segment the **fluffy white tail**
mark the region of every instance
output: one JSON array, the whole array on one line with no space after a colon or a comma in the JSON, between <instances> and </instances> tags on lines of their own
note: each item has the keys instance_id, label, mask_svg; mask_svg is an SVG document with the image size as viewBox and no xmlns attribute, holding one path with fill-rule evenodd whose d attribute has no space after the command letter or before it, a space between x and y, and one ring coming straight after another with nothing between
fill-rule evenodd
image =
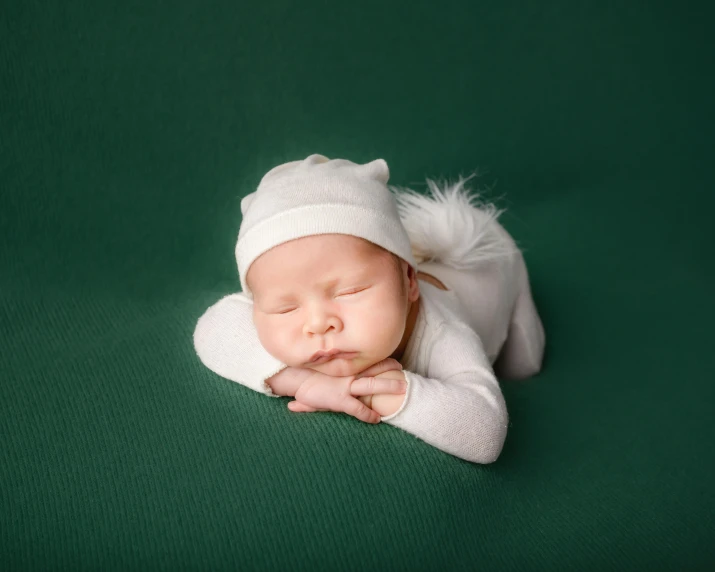
<instances>
[{"instance_id":1,"label":"fluffy white tail","mask_svg":"<svg viewBox=\"0 0 715 572\"><path fill-rule=\"evenodd\" d=\"M496 220L504 211L496 208L493 204L481 202L478 194L470 191L465 185L475 174L466 178L460 177L456 183L436 182L427 178L429 194L425 195L404 187L390 186L396 200L399 214L410 240L414 257L419 264L429 261L445 264L459 270L473 269L485 262L511 255L516 252L516 246Z\"/></svg>"}]
</instances>

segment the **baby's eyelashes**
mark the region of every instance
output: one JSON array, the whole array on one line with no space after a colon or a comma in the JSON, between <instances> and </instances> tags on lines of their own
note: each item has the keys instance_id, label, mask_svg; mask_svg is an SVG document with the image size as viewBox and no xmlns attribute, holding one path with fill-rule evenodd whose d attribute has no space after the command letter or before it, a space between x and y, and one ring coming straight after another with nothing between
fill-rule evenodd
<instances>
[{"instance_id":1,"label":"baby's eyelashes","mask_svg":"<svg viewBox=\"0 0 715 572\"><path fill-rule=\"evenodd\" d=\"M297 309L297 307L290 307L288 308L282 308L270 313L282 315L290 313Z\"/></svg>"},{"instance_id":2,"label":"baby's eyelashes","mask_svg":"<svg viewBox=\"0 0 715 572\"><path fill-rule=\"evenodd\" d=\"M351 288L336 294L337 297L344 296L348 296L356 294L363 291L367 289L367 287L359 287L355 288Z\"/></svg>"}]
</instances>

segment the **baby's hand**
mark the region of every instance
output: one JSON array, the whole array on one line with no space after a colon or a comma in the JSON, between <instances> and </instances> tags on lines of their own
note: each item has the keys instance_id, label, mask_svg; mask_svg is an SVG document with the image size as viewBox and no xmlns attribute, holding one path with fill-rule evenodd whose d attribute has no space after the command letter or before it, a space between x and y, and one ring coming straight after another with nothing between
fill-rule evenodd
<instances>
[{"instance_id":1,"label":"baby's hand","mask_svg":"<svg viewBox=\"0 0 715 572\"><path fill-rule=\"evenodd\" d=\"M334 377L314 371L302 384L295 395L296 400L288 403L289 409L294 412L304 412L327 411L343 412L353 416L362 421L374 424L380 422L380 414L370 408L356 397L378 394L404 394L406 390L406 381L398 379L387 379L373 376L399 368L399 364L393 360L385 360L357 375L342 377Z\"/></svg>"},{"instance_id":2,"label":"baby's hand","mask_svg":"<svg viewBox=\"0 0 715 572\"><path fill-rule=\"evenodd\" d=\"M301 385L313 372L309 369L293 367L288 366L270 378L265 381L271 388L274 394L280 396L294 396Z\"/></svg>"},{"instance_id":3,"label":"baby's hand","mask_svg":"<svg viewBox=\"0 0 715 572\"><path fill-rule=\"evenodd\" d=\"M304 381L308 379L312 374L313 370L306 368L290 367L285 368L270 378L265 380L275 395L282 396L295 396L297 391ZM391 358L388 358L359 373L355 378L368 377L373 377L386 372L394 370L401 370L401 365L398 361Z\"/></svg>"},{"instance_id":4,"label":"baby's hand","mask_svg":"<svg viewBox=\"0 0 715 572\"><path fill-rule=\"evenodd\" d=\"M369 377L374 377L389 371L401 371L402 369L400 362L392 358L387 358L377 363L356 375L356 378Z\"/></svg>"},{"instance_id":5,"label":"baby's hand","mask_svg":"<svg viewBox=\"0 0 715 572\"><path fill-rule=\"evenodd\" d=\"M391 415L398 411L404 402L405 396L385 393L377 393L359 397L359 400L368 407L378 412L383 417ZM383 379L390 379L402 381L406 383L404 372L401 370L390 370L378 374L376 378Z\"/></svg>"}]
</instances>

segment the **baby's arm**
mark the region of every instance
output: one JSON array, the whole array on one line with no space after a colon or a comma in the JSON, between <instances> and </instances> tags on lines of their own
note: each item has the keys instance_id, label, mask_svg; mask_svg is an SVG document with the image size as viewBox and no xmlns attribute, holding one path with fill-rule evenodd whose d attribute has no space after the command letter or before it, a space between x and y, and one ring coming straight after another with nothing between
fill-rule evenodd
<instances>
[{"instance_id":1,"label":"baby's arm","mask_svg":"<svg viewBox=\"0 0 715 572\"><path fill-rule=\"evenodd\" d=\"M194 331L194 346L199 357L206 366L215 373L261 393L272 396L278 395L266 381L287 367L267 352L260 342L252 317L252 301L240 293L227 295L210 307L200 318Z\"/></svg>"},{"instance_id":2,"label":"baby's arm","mask_svg":"<svg viewBox=\"0 0 715 572\"><path fill-rule=\"evenodd\" d=\"M408 385L406 396L375 395L369 406L384 415L382 421L400 428L444 451L471 462L488 463L495 461L501 452L507 433L508 417L505 403L499 385L477 334L468 327L445 324L437 335L431 352L427 375L422 376L410 371L403 372ZM397 402L404 397L402 404Z\"/></svg>"}]
</instances>

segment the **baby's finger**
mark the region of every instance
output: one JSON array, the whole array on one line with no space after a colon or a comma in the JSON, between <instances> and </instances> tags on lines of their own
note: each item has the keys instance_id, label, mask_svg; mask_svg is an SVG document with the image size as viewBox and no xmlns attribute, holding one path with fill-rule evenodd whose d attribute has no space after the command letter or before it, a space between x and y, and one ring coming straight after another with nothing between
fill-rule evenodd
<instances>
[{"instance_id":1,"label":"baby's finger","mask_svg":"<svg viewBox=\"0 0 715 572\"><path fill-rule=\"evenodd\" d=\"M376 424L380 422L381 418L379 414L357 399L353 398L348 398L344 405L343 410L346 413L364 422L372 424Z\"/></svg>"},{"instance_id":2,"label":"baby's finger","mask_svg":"<svg viewBox=\"0 0 715 572\"><path fill-rule=\"evenodd\" d=\"M378 375L387 371L396 370L402 370L402 366L399 361L392 358L387 358L365 370L359 374L362 377L370 377Z\"/></svg>"},{"instance_id":3,"label":"baby's finger","mask_svg":"<svg viewBox=\"0 0 715 572\"><path fill-rule=\"evenodd\" d=\"M319 411L318 409L311 407L300 402L295 400L288 403L288 407L291 411L296 412L314 412Z\"/></svg>"},{"instance_id":4,"label":"baby's finger","mask_svg":"<svg viewBox=\"0 0 715 572\"><path fill-rule=\"evenodd\" d=\"M407 388L407 384L404 380L384 378L368 377L362 377L351 382L350 391L351 395L356 396L364 396L378 394L404 394Z\"/></svg>"}]
</instances>

